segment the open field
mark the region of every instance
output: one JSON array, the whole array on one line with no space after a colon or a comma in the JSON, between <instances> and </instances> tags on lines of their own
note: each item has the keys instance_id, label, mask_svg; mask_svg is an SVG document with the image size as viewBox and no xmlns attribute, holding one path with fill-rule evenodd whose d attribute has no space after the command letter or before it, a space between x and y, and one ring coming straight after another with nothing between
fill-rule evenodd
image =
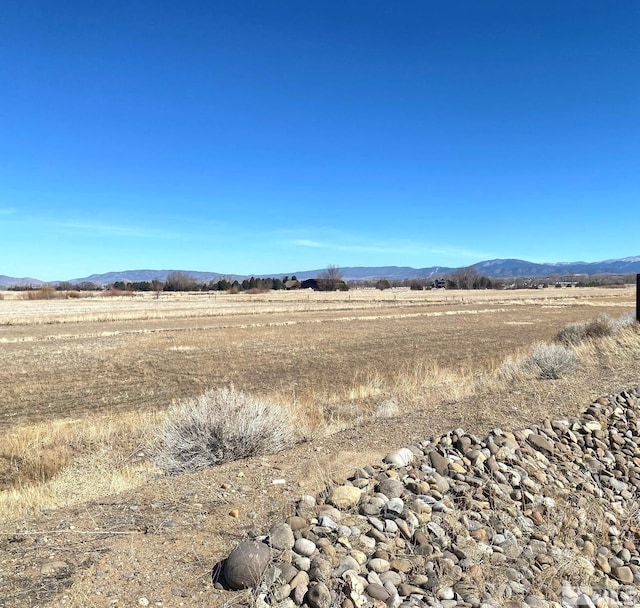
<instances>
[{"instance_id":1,"label":"open field","mask_svg":"<svg viewBox=\"0 0 640 608\"><path fill-rule=\"evenodd\" d=\"M292 514L293 503L301 494L318 492L356 467L379 461L384 452L460 426L480 435L495 427L519 429L532 421L577 414L599 395L639 384L640 334L636 325L574 347L580 366L567 377L545 381L516 365L535 343L551 341L567 324L593 320L604 314L616 319L634 310L635 288L618 289L553 289L511 292L465 292L357 291L335 294L301 292L248 295L177 294L141 297L50 300L0 299L0 550L5 577L0 576L0 606L87 606L136 605L143 596L160 605L224 606L231 599L211 587L211 566L252 529L265 530L274 519ZM267 396L288 409L302 440L286 452L232 462L180 477L164 477L149 459L164 411L174 402L230 383L253 394ZM62 560L66 568L53 576L43 574L51 560Z\"/></svg>"},{"instance_id":2,"label":"open field","mask_svg":"<svg viewBox=\"0 0 640 608\"><path fill-rule=\"evenodd\" d=\"M0 430L14 425L96 413L165 408L175 399L198 395L206 388L233 383L244 390L302 400L350 392L359 381L375 376L389 380L420 362L444 368L489 369L536 340L547 340L568 323L589 319L601 314L620 315L633 309L633 288L461 292L430 292L357 290L347 293L278 292L258 295L162 295L159 300L146 296L38 301L0 300Z\"/></svg>"}]
</instances>

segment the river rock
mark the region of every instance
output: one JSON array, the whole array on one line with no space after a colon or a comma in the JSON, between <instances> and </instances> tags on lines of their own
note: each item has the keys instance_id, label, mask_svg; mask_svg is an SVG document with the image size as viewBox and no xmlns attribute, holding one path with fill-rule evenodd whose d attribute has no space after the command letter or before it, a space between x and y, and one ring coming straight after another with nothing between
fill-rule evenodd
<instances>
[{"instance_id":1,"label":"river rock","mask_svg":"<svg viewBox=\"0 0 640 608\"><path fill-rule=\"evenodd\" d=\"M269 549L264 543L253 541L244 541L237 546L230 554L223 564L223 578L227 586L233 590L239 590L254 587L260 580L269 563L271 556Z\"/></svg>"},{"instance_id":2,"label":"river rock","mask_svg":"<svg viewBox=\"0 0 640 608\"><path fill-rule=\"evenodd\" d=\"M355 507L358 503L362 495L361 490L353 486L344 485L333 488L329 500L330 503L337 508L346 510Z\"/></svg>"},{"instance_id":3,"label":"river rock","mask_svg":"<svg viewBox=\"0 0 640 608\"><path fill-rule=\"evenodd\" d=\"M310 587L306 595L306 600L311 608L330 608L331 606L332 600L330 591L324 583L320 582L315 585Z\"/></svg>"}]
</instances>

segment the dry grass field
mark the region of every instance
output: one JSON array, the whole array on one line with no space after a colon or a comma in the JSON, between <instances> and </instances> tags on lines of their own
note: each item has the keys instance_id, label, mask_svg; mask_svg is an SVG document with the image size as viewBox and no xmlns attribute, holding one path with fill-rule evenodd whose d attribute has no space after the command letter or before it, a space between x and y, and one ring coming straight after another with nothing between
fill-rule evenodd
<instances>
[{"instance_id":1,"label":"dry grass field","mask_svg":"<svg viewBox=\"0 0 640 608\"><path fill-rule=\"evenodd\" d=\"M349 293L273 292L266 294L172 294L52 300L5 299L0 302L0 432L4 434L0 488L51 476L87 444L89 432L102 443L123 442L133 450L146 421L152 421L175 400L196 396L208 388L232 384L244 391L273 398L291 408L305 434L325 433L366 415L385 397L407 402L460 396L469 392L472 382L535 342L550 340L564 325L606 314L615 317L633 309L634 289L573 289L459 292L394 290L355 290ZM6 446L32 434L38 458L32 465L11 463ZM75 428L82 428L83 439L60 441ZM45 437L59 428L60 440Z\"/></svg>"},{"instance_id":2,"label":"dry grass field","mask_svg":"<svg viewBox=\"0 0 640 608\"><path fill-rule=\"evenodd\" d=\"M6 431L15 426L78 416L164 409L175 399L197 395L207 388L233 383L244 390L307 403L344 395L375 377L387 383L417 366L478 370L488 370L536 340L548 340L567 323L590 319L602 313L617 316L633 309L633 289L551 289L526 291L434 292L357 290L347 293L277 292L259 295L163 294L158 301L151 296L34 301L0 300L0 430Z\"/></svg>"},{"instance_id":3,"label":"dry grass field","mask_svg":"<svg viewBox=\"0 0 640 608\"><path fill-rule=\"evenodd\" d=\"M183 485L202 482L171 479L157 486L158 472L148 457L158 425L171 403L231 384L251 394L268 397L288 409L303 442L291 461L274 460L282 470L265 473L250 461L240 469L247 479L243 500L252 501L249 479L262 488L262 475L297 477L299 487L312 491L332 475L336 453L354 462L457 425L474 425L478 434L494 426L526 425L531 419L577 412L602 391L623 389L626 382L639 383L640 352L638 331L575 347L581 366L571 378L547 381L503 374L505 360L523 358L535 343L551 341L567 324L590 321L603 314L615 318L635 310L635 287L462 292L356 290L345 293L277 292L262 294L173 294L78 298L55 300L24 300L8 293L0 302L0 520L7 530L48 527L52 520L104 521L121 500L104 497L134 491L137 502L186 493L179 501L200 504L203 490L188 493ZM218 517L235 503L213 487L230 487L224 476L239 474L237 469L220 467L206 483ZM272 497L273 489L261 490L272 506L251 506L255 517L272 516L293 496ZM219 539L218 552L239 534L219 519L207 529ZM194 568L205 581L211 555L207 552ZM303 460L312 456L316 473L310 476ZM48 597L61 587L52 584L37 597ZM22 586L36 585L26 574Z\"/></svg>"}]
</instances>

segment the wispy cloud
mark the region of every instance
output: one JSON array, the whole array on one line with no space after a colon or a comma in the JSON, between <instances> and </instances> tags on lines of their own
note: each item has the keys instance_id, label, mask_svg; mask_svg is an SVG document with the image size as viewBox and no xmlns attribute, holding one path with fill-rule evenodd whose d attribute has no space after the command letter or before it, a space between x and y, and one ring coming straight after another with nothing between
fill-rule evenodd
<instances>
[{"instance_id":1,"label":"wispy cloud","mask_svg":"<svg viewBox=\"0 0 640 608\"><path fill-rule=\"evenodd\" d=\"M304 239L296 239L290 243L295 246L315 248L328 248L329 246L328 244L316 241Z\"/></svg>"},{"instance_id":2,"label":"wispy cloud","mask_svg":"<svg viewBox=\"0 0 640 608\"><path fill-rule=\"evenodd\" d=\"M346 252L380 254L412 256L437 255L449 258L461 258L476 261L492 257L490 253L471 250L466 248L450 247L443 247L438 245L413 241L398 241L374 243L364 243L360 237L343 235L340 239L322 241L306 239L294 239L288 242L291 246Z\"/></svg>"},{"instance_id":3,"label":"wispy cloud","mask_svg":"<svg viewBox=\"0 0 640 608\"><path fill-rule=\"evenodd\" d=\"M94 222L55 222L53 226L66 231L77 232L81 232L85 234L95 234L110 237L126 237L133 238L170 239L183 238L179 233L174 232L143 227L122 225Z\"/></svg>"}]
</instances>

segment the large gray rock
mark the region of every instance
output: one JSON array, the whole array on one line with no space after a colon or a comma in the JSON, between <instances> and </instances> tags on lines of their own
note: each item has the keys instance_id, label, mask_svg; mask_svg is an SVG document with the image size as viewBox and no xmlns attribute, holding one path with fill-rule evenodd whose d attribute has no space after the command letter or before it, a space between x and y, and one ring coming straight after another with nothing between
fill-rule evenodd
<instances>
[{"instance_id":1,"label":"large gray rock","mask_svg":"<svg viewBox=\"0 0 640 608\"><path fill-rule=\"evenodd\" d=\"M253 587L259 582L269 563L271 556L269 548L263 543L255 541L244 541L237 546L230 554L224 563L222 572L224 581L229 588L233 590L239 590Z\"/></svg>"},{"instance_id":2,"label":"large gray rock","mask_svg":"<svg viewBox=\"0 0 640 608\"><path fill-rule=\"evenodd\" d=\"M402 497L401 496L405 490L404 484L400 481L396 479L390 478L386 478L379 482L378 486L377 491L383 494L389 498L389 499Z\"/></svg>"}]
</instances>

